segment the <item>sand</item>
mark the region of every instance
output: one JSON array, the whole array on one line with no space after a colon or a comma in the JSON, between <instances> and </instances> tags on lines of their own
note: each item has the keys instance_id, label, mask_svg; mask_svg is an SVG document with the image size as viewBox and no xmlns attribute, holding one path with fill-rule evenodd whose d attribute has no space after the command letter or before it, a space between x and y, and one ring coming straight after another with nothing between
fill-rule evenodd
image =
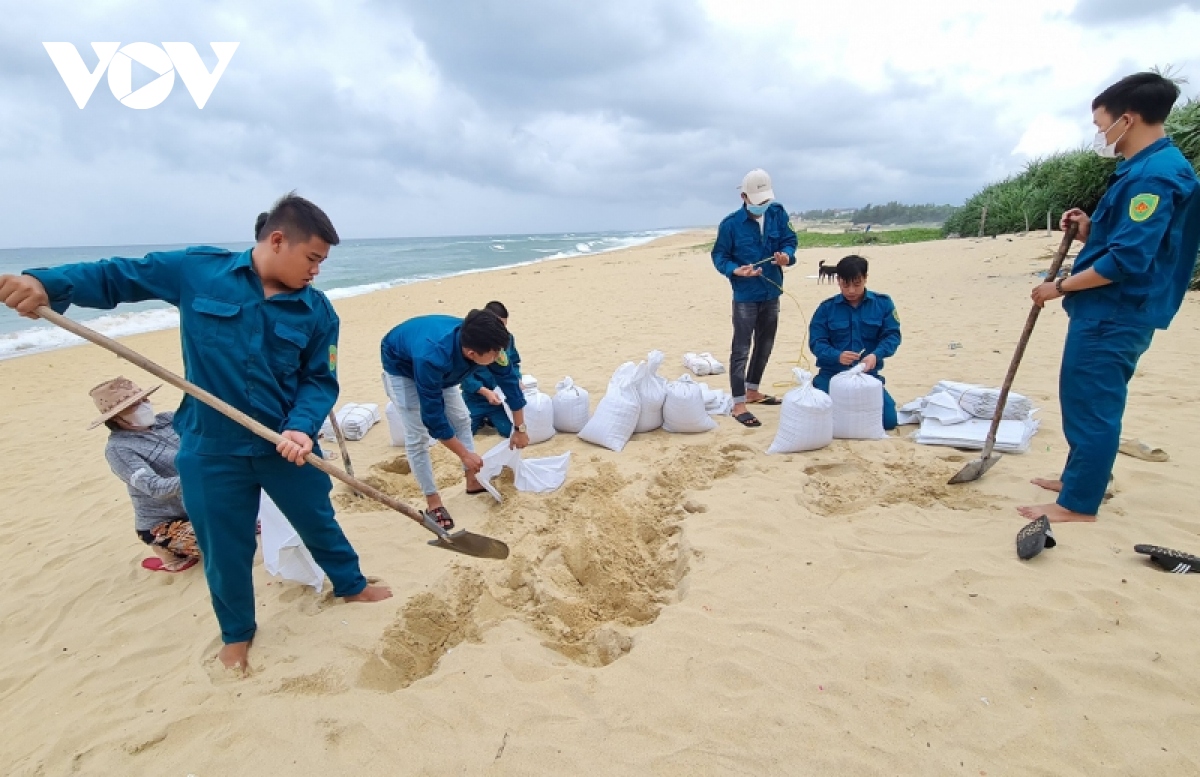
<instances>
[{"instance_id":1,"label":"sand","mask_svg":"<svg viewBox=\"0 0 1200 777\"><path fill-rule=\"evenodd\" d=\"M767 457L780 408L755 408L765 427L748 431L726 417L711 434L639 434L620 455L560 434L528 455L574 452L568 483L553 495L519 494L503 480L504 503L465 494L452 459L438 456L448 506L461 525L504 539L513 549L506 562L476 560L428 548L424 531L335 487L339 514L370 575L391 585L397 597L380 605L351 605L256 570L259 627L249 679L233 680L214 663L218 633L200 569L177 575L144 572L127 497L103 460L104 432L83 430L94 412L86 391L108 376L152 379L96 347L84 346L0 362L0 414L7 437L0 523L0 728L0 773L7 775L304 775L497 774L1073 775L1200 774L1200 575L1166 575L1132 551L1136 542L1200 551L1197 361L1200 299L1190 294L1171 331L1159 334L1132 382L1125 432L1169 451L1167 464L1119 457L1115 493L1095 525L1061 525L1058 546L1027 563L1015 558L1016 505L1045 500L1028 478L1055 474L1065 455L1055 388L1066 317L1055 303L1040 320L1016 386L1042 408L1043 427L1028 455L1006 457L981 482L953 488L944 483L972 454L913 444L901 434L877 442L842 442L815 453ZM712 233L696 231L620 252L414 285L340 301L342 400L383 403L377 343L390 326L414 314L464 312L495 297L508 304L526 367L546 389L568 374L599 399L614 367L658 347L668 354L662 374L676 379L686 350L729 355L729 290L703 250ZM872 288L890 293L899 305L905 342L885 371L898 402L924 394L940 379L999 383L1028 310L1028 291L1058 240L1041 235L870 248ZM767 383L787 382L805 339L805 318L833 289L806 277L847 250L805 250L785 281L802 306L786 298ZM356 471L406 499L417 492L382 424L350 448ZM123 342L174 369L181 369L176 331L129 337ZM157 396L159 407L172 406L180 394L167 386Z\"/></svg>"}]
</instances>

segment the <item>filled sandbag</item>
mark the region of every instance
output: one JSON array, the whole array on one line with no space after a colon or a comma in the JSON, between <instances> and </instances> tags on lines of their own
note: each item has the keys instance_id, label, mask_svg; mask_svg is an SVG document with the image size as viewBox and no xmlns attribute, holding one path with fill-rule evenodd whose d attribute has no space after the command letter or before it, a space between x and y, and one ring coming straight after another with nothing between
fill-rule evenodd
<instances>
[{"instance_id":1,"label":"filled sandbag","mask_svg":"<svg viewBox=\"0 0 1200 777\"><path fill-rule=\"evenodd\" d=\"M717 427L716 421L711 418L706 407L704 394L701 386L692 379L690 375L684 374L679 380L668 383L666 389L666 397L663 408L663 428L670 433L690 434L711 431Z\"/></svg>"},{"instance_id":2,"label":"filled sandbag","mask_svg":"<svg viewBox=\"0 0 1200 777\"><path fill-rule=\"evenodd\" d=\"M667 380L656 374L665 357L662 351L656 350L649 353L646 361L641 362L638 366L634 382L638 395L640 407L639 418L635 428L635 433L647 433L663 426L663 407L666 397Z\"/></svg>"},{"instance_id":3,"label":"filled sandbag","mask_svg":"<svg viewBox=\"0 0 1200 777\"><path fill-rule=\"evenodd\" d=\"M554 425L557 431L565 433L578 434L587 423L590 417L590 400L589 393L581 387L576 385L568 375L556 385L556 392L552 400Z\"/></svg>"},{"instance_id":4,"label":"filled sandbag","mask_svg":"<svg viewBox=\"0 0 1200 777\"><path fill-rule=\"evenodd\" d=\"M527 427L530 444L538 444L553 438L556 432L554 421L554 413L553 402L549 396L538 390L537 380L528 375L523 377L523 391L526 402L524 410L524 419Z\"/></svg>"},{"instance_id":5,"label":"filled sandbag","mask_svg":"<svg viewBox=\"0 0 1200 777\"><path fill-rule=\"evenodd\" d=\"M348 403L335 413L338 424L341 429L346 440L353 441L361 440L373 426L382 420L379 411L378 405L373 403L358 404L354 403ZM334 438L335 434L327 418L321 428L319 435L330 439Z\"/></svg>"},{"instance_id":6,"label":"filled sandbag","mask_svg":"<svg viewBox=\"0 0 1200 777\"><path fill-rule=\"evenodd\" d=\"M833 438L833 402L829 396L812 385L812 373L794 367L793 372L800 386L787 392L782 401L780 425L774 440L768 449L767 454L791 453L815 450L825 447L831 443Z\"/></svg>"},{"instance_id":7,"label":"filled sandbag","mask_svg":"<svg viewBox=\"0 0 1200 777\"><path fill-rule=\"evenodd\" d=\"M598 405L595 413L578 434L580 439L618 452L622 450L634 432L640 413L640 401L633 383L638 367L632 362L626 362L614 372L604 396Z\"/></svg>"},{"instance_id":8,"label":"filled sandbag","mask_svg":"<svg viewBox=\"0 0 1200 777\"><path fill-rule=\"evenodd\" d=\"M831 379L829 395L833 404L833 437L840 439L881 439L886 437L882 422L883 408L883 383L876 378L864 373L864 365L860 364L846 371L838 374Z\"/></svg>"}]
</instances>

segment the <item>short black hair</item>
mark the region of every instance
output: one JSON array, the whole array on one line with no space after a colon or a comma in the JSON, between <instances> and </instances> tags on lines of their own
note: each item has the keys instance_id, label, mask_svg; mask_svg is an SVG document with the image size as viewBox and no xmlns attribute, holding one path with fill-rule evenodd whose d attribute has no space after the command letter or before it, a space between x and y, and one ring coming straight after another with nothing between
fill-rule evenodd
<instances>
[{"instance_id":1,"label":"short black hair","mask_svg":"<svg viewBox=\"0 0 1200 777\"><path fill-rule=\"evenodd\" d=\"M297 195L293 191L280 198L266 215L265 219L260 215L261 225L256 221L256 240L277 230L282 231L288 240L294 242L305 242L316 236L331 246L339 245L340 239L329 218L321 209L311 202Z\"/></svg>"},{"instance_id":2,"label":"short black hair","mask_svg":"<svg viewBox=\"0 0 1200 777\"><path fill-rule=\"evenodd\" d=\"M485 310L471 310L464 319L461 330L461 343L463 347L480 354L503 350L507 347L510 341L510 336L509 332L499 317L491 311Z\"/></svg>"},{"instance_id":3,"label":"short black hair","mask_svg":"<svg viewBox=\"0 0 1200 777\"><path fill-rule=\"evenodd\" d=\"M264 235L263 229L270 214L267 212L262 212L257 217L254 228L254 238L256 242L262 239Z\"/></svg>"},{"instance_id":4,"label":"short black hair","mask_svg":"<svg viewBox=\"0 0 1200 777\"><path fill-rule=\"evenodd\" d=\"M852 254L841 259L836 266L836 272L839 279L846 282L852 282L867 276L869 263L868 260L861 256Z\"/></svg>"},{"instance_id":5,"label":"short black hair","mask_svg":"<svg viewBox=\"0 0 1200 777\"><path fill-rule=\"evenodd\" d=\"M498 301L492 301L488 302L483 309L491 312L502 319L509 319L509 314L508 310L504 304Z\"/></svg>"},{"instance_id":6,"label":"short black hair","mask_svg":"<svg viewBox=\"0 0 1200 777\"><path fill-rule=\"evenodd\" d=\"M1155 72L1141 72L1126 77L1105 89L1092 101L1092 111L1102 107L1114 118L1129 112L1137 114L1148 124L1155 125L1164 123L1180 94L1180 88L1174 81Z\"/></svg>"}]
</instances>

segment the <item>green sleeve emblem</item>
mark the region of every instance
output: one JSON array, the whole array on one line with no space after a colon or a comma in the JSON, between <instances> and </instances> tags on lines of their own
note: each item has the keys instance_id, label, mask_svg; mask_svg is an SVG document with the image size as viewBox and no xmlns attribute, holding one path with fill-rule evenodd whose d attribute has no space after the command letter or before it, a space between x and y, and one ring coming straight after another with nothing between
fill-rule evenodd
<instances>
[{"instance_id":1,"label":"green sleeve emblem","mask_svg":"<svg viewBox=\"0 0 1200 777\"><path fill-rule=\"evenodd\" d=\"M1129 214L1131 219L1135 222L1142 222L1147 220L1153 213L1156 209L1160 199L1158 195L1150 194L1140 194L1132 198L1129 208Z\"/></svg>"},{"instance_id":2,"label":"green sleeve emblem","mask_svg":"<svg viewBox=\"0 0 1200 777\"><path fill-rule=\"evenodd\" d=\"M495 361L499 366L503 367L507 367L509 364L509 360L508 355L505 349L501 349L498 353Z\"/></svg>"},{"instance_id":3,"label":"green sleeve emblem","mask_svg":"<svg viewBox=\"0 0 1200 777\"><path fill-rule=\"evenodd\" d=\"M898 312L898 310L894 308L892 312L892 315L894 319L897 324L900 324L900 318Z\"/></svg>"},{"instance_id":4,"label":"green sleeve emblem","mask_svg":"<svg viewBox=\"0 0 1200 777\"><path fill-rule=\"evenodd\" d=\"M336 372L337 366L337 345L329 345L329 369L331 373Z\"/></svg>"}]
</instances>

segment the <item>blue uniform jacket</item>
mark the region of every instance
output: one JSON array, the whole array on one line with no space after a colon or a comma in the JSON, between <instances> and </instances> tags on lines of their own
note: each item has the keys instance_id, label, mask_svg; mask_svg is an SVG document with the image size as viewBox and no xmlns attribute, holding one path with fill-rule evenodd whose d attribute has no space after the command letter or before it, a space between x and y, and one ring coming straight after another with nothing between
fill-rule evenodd
<instances>
[{"instance_id":1,"label":"blue uniform jacket","mask_svg":"<svg viewBox=\"0 0 1200 777\"><path fill-rule=\"evenodd\" d=\"M859 352L865 350L864 356L874 354L878 360L873 375L883 369L884 360L895 354L901 342L900 326L894 303L888 295L867 290L858 307L853 307L840 294L822 302L813 315L810 325L809 347L816 358L818 368L826 372L837 373L850 369L839 362L840 353L847 351Z\"/></svg>"},{"instance_id":2,"label":"blue uniform jacket","mask_svg":"<svg viewBox=\"0 0 1200 777\"><path fill-rule=\"evenodd\" d=\"M1162 138L1120 164L1110 178L1109 187L1092 215L1090 233L1073 266L1073 275L1090 268L1114 283L1068 294L1062 304L1072 318L1122 322L1131 325L1166 329L1181 305L1200 251L1200 184L1193 169L1169 138Z\"/></svg>"},{"instance_id":3,"label":"blue uniform jacket","mask_svg":"<svg viewBox=\"0 0 1200 777\"><path fill-rule=\"evenodd\" d=\"M467 407L473 411L486 412L494 406L477 393L481 388L496 389L498 384L495 374L489 367L477 366L462 379L461 388ZM516 374L518 382L520 381L520 355L515 345L515 336L510 336L510 341L506 350L508 361L512 369Z\"/></svg>"},{"instance_id":4,"label":"blue uniform jacket","mask_svg":"<svg viewBox=\"0 0 1200 777\"><path fill-rule=\"evenodd\" d=\"M186 250L150 253L141 259L119 258L24 271L44 283L53 310L62 313L71 305L109 310L120 303L159 299L179 308L183 360L187 379L275 431L300 430L314 439L338 397L336 358L339 320L326 296L312 287L267 298L251 262L251 250L235 253L215 247L193 247ZM181 448L200 453L249 456L273 454L275 446L188 395L184 398L172 424L181 437Z\"/></svg>"},{"instance_id":5,"label":"blue uniform jacket","mask_svg":"<svg viewBox=\"0 0 1200 777\"><path fill-rule=\"evenodd\" d=\"M383 368L387 374L409 378L416 383L421 405L421 419L430 435L441 441L448 440L456 435L446 415L443 394L443 390L459 385L478 365L464 357L461 339L462 318L441 315L430 315L413 318L393 328L381 341L381 355ZM514 411L523 409L526 404L517 372L511 365L496 362L484 368L492 373L508 399L508 406Z\"/></svg>"},{"instance_id":6,"label":"blue uniform jacket","mask_svg":"<svg viewBox=\"0 0 1200 777\"><path fill-rule=\"evenodd\" d=\"M789 266L795 265L796 235L789 223L787 212L781 204L773 202L763 216L764 222L763 229L744 207L722 219L711 255L715 268L731 281L734 302L763 302L776 299L782 294L783 277L782 268L773 262L761 263L762 277L742 277L732 274L739 266L752 265L779 252L789 255Z\"/></svg>"}]
</instances>

